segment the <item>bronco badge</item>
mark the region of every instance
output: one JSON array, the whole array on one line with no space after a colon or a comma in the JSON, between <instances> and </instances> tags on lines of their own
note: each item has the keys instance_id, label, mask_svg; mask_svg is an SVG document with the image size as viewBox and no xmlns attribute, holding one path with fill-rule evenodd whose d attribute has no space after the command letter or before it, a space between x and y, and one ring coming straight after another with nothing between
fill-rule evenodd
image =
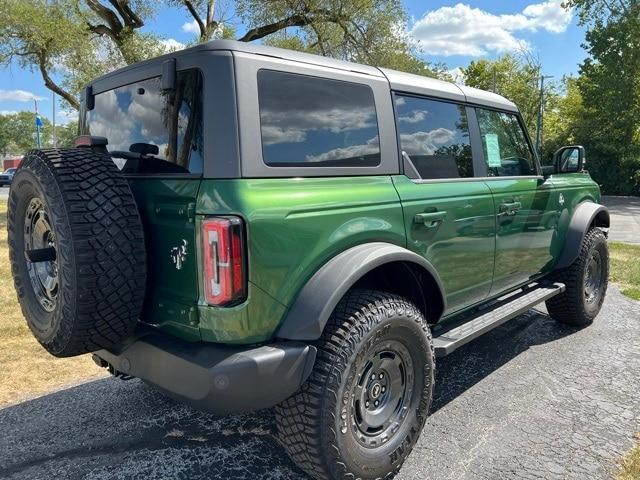
<instances>
[{"instance_id":1,"label":"bronco badge","mask_svg":"<svg viewBox=\"0 0 640 480\"><path fill-rule=\"evenodd\" d=\"M170 254L171 259L175 266L177 270L182 270L183 263L186 259L187 255L187 247L188 243L186 239L182 239L182 245L172 248Z\"/></svg>"}]
</instances>

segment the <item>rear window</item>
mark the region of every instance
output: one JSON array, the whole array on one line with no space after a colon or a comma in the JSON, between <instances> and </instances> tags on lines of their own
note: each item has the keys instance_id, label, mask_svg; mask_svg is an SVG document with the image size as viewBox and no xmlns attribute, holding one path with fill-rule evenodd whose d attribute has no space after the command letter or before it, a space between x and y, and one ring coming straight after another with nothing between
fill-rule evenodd
<instances>
[{"instance_id":1,"label":"rear window","mask_svg":"<svg viewBox=\"0 0 640 480\"><path fill-rule=\"evenodd\" d=\"M261 70L258 74L258 85L263 158L266 165L276 167L367 167L380 165L380 153L377 120L373 93L370 87L355 83L266 70Z\"/></svg>"},{"instance_id":2,"label":"rear window","mask_svg":"<svg viewBox=\"0 0 640 480\"><path fill-rule=\"evenodd\" d=\"M422 179L465 178L474 176L466 110L463 105L407 96L395 95L396 118L402 152L413 164Z\"/></svg>"},{"instance_id":3,"label":"rear window","mask_svg":"<svg viewBox=\"0 0 640 480\"><path fill-rule=\"evenodd\" d=\"M131 173L202 173L203 165L202 84L201 73L196 70L178 71L175 91L163 91L160 87L160 77L156 77L101 93L95 96L95 107L87 113L87 134L108 138L108 150L115 156L114 160L120 168ZM138 158L141 152L143 158Z\"/></svg>"}]
</instances>

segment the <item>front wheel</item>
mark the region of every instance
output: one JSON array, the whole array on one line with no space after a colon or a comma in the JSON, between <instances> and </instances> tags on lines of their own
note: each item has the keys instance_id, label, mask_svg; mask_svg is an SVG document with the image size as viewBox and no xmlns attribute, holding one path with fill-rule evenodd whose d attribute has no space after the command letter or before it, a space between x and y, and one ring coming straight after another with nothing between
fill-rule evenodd
<instances>
[{"instance_id":1,"label":"front wheel","mask_svg":"<svg viewBox=\"0 0 640 480\"><path fill-rule=\"evenodd\" d=\"M566 285L565 292L552 298L546 302L547 309L550 315L559 322L575 326L585 326L591 324L599 312L603 303L608 285L609 265L609 257L607 241L605 236L600 228L591 228L584 237L578 257L571 265L557 274L556 279Z\"/></svg>"},{"instance_id":2,"label":"front wheel","mask_svg":"<svg viewBox=\"0 0 640 480\"><path fill-rule=\"evenodd\" d=\"M413 447L423 427L432 399L435 363L429 327L423 315L412 303L399 296L368 290L354 290L346 295L336 308L317 343L318 353L313 372L299 392L276 407L276 416L281 440L292 459L310 475L319 480L351 478L369 479L390 478L395 475Z\"/></svg>"}]
</instances>

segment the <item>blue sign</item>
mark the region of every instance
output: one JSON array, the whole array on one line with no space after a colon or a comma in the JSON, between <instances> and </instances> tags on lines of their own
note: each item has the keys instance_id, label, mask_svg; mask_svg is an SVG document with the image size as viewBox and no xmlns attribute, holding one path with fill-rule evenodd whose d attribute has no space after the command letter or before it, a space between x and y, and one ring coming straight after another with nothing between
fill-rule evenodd
<instances>
[{"instance_id":1,"label":"blue sign","mask_svg":"<svg viewBox=\"0 0 640 480\"><path fill-rule=\"evenodd\" d=\"M43 127L43 122L40 116L38 115L36 115L35 119L35 123L36 127Z\"/></svg>"}]
</instances>

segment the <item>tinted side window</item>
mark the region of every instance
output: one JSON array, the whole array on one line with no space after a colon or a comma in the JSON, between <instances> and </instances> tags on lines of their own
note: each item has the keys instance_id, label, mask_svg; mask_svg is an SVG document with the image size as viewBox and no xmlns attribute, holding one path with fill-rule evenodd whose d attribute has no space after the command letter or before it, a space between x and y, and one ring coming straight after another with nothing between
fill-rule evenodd
<instances>
[{"instance_id":1,"label":"tinted side window","mask_svg":"<svg viewBox=\"0 0 640 480\"><path fill-rule=\"evenodd\" d=\"M258 74L258 85L263 157L265 164L279 167L308 166L363 167L380 165L380 155L378 129L373 92L368 86L347 82L266 70L261 70Z\"/></svg>"},{"instance_id":2,"label":"tinted side window","mask_svg":"<svg viewBox=\"0 0 640 480\"><path fill-rule=\"evenodd\" d=\"M396 95L395 103L401 150L407 155L423 179L452 178L473 177L472 157L465 106L415 97Z\"/></svg>"},{"instance_id":3,"label":"tinted side window","mask_svg":"<svg viewBox=\"0 0 640 480\"><path fill-rule=\"evenodd\" d=\"M158 154L150 154L142 161L115 158L114 160L119 167L139 173L201 173L203 169L202 81L200 72L196 70L178 72L175 91L162 91L160 87L160 78L156 77L101 93L95 96L95 108L87 112L87 133L108 138L108 151L140 152L141 147L133 144L147 144L158 148Z\"/></svg>"},{"instance_id":4,"label":"tinted side window","mask_svg":"<svg viewBox=\"0 0 640 480\"><path fill-rule=\"evenodd\" d=\"M476 109L482 139L482 143L489 176L524 176L537 174L533 154L517 116L513 114L482 109Z\"/></svg>"}]
</instances>

